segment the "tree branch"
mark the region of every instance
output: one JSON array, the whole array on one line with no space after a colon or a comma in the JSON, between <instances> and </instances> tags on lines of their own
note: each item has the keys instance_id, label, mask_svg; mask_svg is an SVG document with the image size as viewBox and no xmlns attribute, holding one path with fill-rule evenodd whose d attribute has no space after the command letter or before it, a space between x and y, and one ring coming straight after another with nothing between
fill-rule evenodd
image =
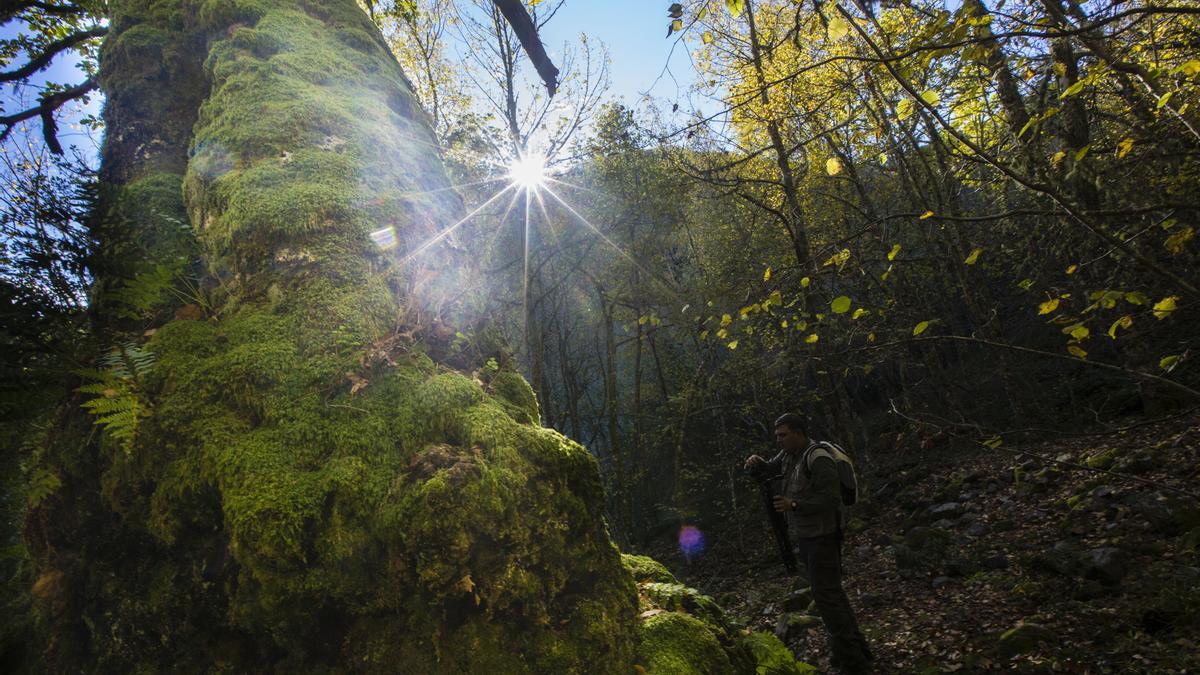
<instances>
[{"instance_id":1,"label":"tree branch","mask_svg":"<svg viewBox=\"0 0 1200 675\"><path fill-rule=\"evenodd\" d=\"M105 27L97 27L92 29L72 34L48 45L43 53L32 59L25 65L13 71L0 72L0 82L9 82L21 80L43 69L49 65L53 58L63 51L83 42L106 35L109 30Z\"/></svg>"},{"instance_id":2,"label":"tree branch","mask_svg":"<svg viewBox=\"0 0 1200 675\"><path fill-rule=\"evenodd\" d=\"M0 142L6 139L16 124L29 119L40 116L43 123L43 134L46 144L54 154L61 155L64 151L57 138L57 125L53 114L66 102L80 98L97 88L98 84L94 78L90 78L79 85L61 91L45 94L41 97L39 106L7 116L0 116L0 123L4 127L0 134Z\"/></svg>"}]
</instances>

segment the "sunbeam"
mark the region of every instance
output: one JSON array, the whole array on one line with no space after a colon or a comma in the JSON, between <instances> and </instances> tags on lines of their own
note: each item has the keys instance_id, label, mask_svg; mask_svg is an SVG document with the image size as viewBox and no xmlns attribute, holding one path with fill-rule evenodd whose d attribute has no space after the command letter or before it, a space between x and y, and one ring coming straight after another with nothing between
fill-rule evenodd
<instances>
[{"instance_id":1,"label":"sunbeam","mask_svg":"<svg viewBox=\"0 0 1200 675\"><path fill-rule=\"evenodd\" d=\"M515 184L510 184L500 191L455 223L440 232L429 240L418 247L411 252L400 261L400 265L406 265L434 245L448 236L456 229L496 200L506 192L515 187Z\"/></svg>"}]
</instances>

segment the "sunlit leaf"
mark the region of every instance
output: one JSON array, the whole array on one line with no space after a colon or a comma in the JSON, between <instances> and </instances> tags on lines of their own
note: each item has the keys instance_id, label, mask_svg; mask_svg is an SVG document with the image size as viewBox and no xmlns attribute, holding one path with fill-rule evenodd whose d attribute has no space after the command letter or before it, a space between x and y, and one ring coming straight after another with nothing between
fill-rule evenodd
<instances>
[{"instance_id":1,"label":"sunlit leaf","mask_svg":"<svg viewBox=\"0 0 1200 675\"><path fill-rule=\"evenodd\" d=\"M999 436L994 436L982 442L984 445L992 449L999 448L1002 444L1002 438Z\"/></svg>"},{"instance_id":2,"label":"sunlit leaf","mask_svg":"<svg viewBox=\"0 0 1200 675\"><path fill-rule=\"evenodd\" d=\"M727 337L728 333L727 329L722 328L717 331L716 336L719 339L723 339Z\"/></svg>"},{"instance_id":3,"label":"sunlit leaf","mask_svg":"<svg viewBox=\"0 0 1200 675\"><path fill-rule=\"evenodd\" d=\"M933 216L934 212L931 210L925 212L918 218L922 220L927 219Z\"/></svg>"},{"instance_id":4,"label":"sunlit leaf","mask_svg":"<svg viewBox=\"0 0 1200 675\"><path fill-rule=\"evenodd\" d=\"M725 345L731 350L736 350L738 345L738 340L734 340Z\"/></svg>"},{"instance_id":5,"label":"sunlit leaf","mask_svg":"<svg viewBox=\"0 0 1200 675\"><path fill-rule=\"evenodd\" d=\"M1160 368L1168 372L1174 369L1178 364L1180 360L1180 355L1170 355L1162 358L1159 363Z\"/></svg>"},{"instance_id":6,"label":"sunlit leaf","mask_svg":"<svg viewBox=\"0 0 1200 675\"><path fill-rule=\"evenodd\" d=\"M1178 296L1170 296L1161 300L1153 306L1153 312L1155 317L1160 320L1165 318L1175 311L1177 307Z\"/></svg>"},{"instance_id":7,"label":"sunlit leaf","mask_svg":"<svg viewBox=\"0 0 1200 675\"><path fill-rule=\"evenodd\" d=\"M1174 92L1167 92L1158 98L1156 104L1156 109L1160 109L1167 105Z\"/></svg>"},{"instance_id":8,"label":"sunlit leaf","mask_svg":"<svg viewBox=\"0 0 1200 675\"><path fill-rule=\"evenodd\" d=\"M913 328L912 335L914 336L918 336L925 332L930 325L930 321L921 321Z\"/></svg>"},{"instance_id":9,"label":"sunlit leaf","mask_svg":"<svg viewBox=\"0 0 1200 675\"><path fill-rule=\"evenodd\" d=\"M1024 290L1028 290L1032 287L1033 283L1034 283L1032 279L1027 278L1016 284Z\"/></svg>"},{"instance_id":10,"label":"sunlit leaf","mask_svg":"<svg viewBox=\"0 0 1200 675\"><path fill-rule=\"evenodd\" d=\"M887 166L889 159L889 157L887 153L880 153L878 157L881 166Z\"/></svg>"},{"instance_id":11,"label":"sunlit leaf","mask_svg":"<svg viewBox=\"0 0 1200 675\"><path fill-rule=\"evenodd\" d=\"M868 342L873 343L876 341L876 337L875 333L872 332L867 335Z\"/></svg>"},{"instance_id":12,"label":"sunlit leaf","mask_svg":"<svg viewBox=\"0 0 1200 675\"><path fill-rule=\"evenodd\" d=\"M713 37L710 31L704 31L701 36L702 44L707 45L713 41Z\"/></svg>"},{"instance_id":13,"label":"sunlit leaf","mask_svg":"<svg viewBox=\"0 0 1200 675\"><path fill-rule=\"evenodd\" d=\"M1190 60L1177 68L1176 70L1186 76L1194 76L1200 73L1200 60Z\"/></svg>"},{"instance_id":14,"label":"sunlit leaf","mask_svg":"<svg viewBox=\"0 0 1200 675\"><path fill-rule=\"evenodd\" d=\"M720 325L723 327L730 325L732 323L732 319L731 315L726 313L727 314L723 314Z\"/></svg>"},{"instance_id":15,"label":"sunlit leaf","mask_svg":"<svg viewBox=\"0 0 1200 675\"><path fill-rule=\"evenodd\" d=\"M851 299L846 296L840 296L831 301L831 312L838 314L842 314L848 311L851 306Z\"/></svg>"},{"instance_id":16,"label":"sunlit leaf","mask_svg":"<svg viewBox=\"0 0 1200 675\"><path fill-rule=\"evenodd\" d=\"M1125 293L1124 297L1127 302L1136 305L1145 305L1150 302L1150 298L1143 293L1137 291Z\"/></svg>"},{"instance_id":17,"label":"sunlit leaf","mask_svg":"<svg viewBox=\"0 0 1200 675\"><path fill-rule=\"evenodd\" d=\"M800 280L800 288L808 288L808 285L812 283L812 280L807 277Z\"/></svg>"},{"instance_id":18,"label":"sunlit leaf","mask_svg":"<svg viewBox=\"0 0 1200 675\"><path fill-rule=\"evenodd\" d=\"M731 16L736 18L740 16L744 9L744 0L725 0L725 5Z\"/></svg>"},{"instance_id":19,"label":"sunlit leaf","mask_svg":"<svg viewBox=\"0 0 1200 675\"><path fill-rule=\"evenodd\" d=\"M913 112L913 104L912 100L907 98L899 101L896 110L898 119L902 121L911 116Z\"/></svg>"},{"instance_id":20,"label":"sunlit leaf","mask_svg":"<svg viewBox=\"0 0 1200 675\"><path fill-rule=\"evenodd\" d=\"M849 33L850 28L846 21L838 14L830 20L827 30L828 36L830 40L839 40L844 37Z\"/></svg>"},{"instance_id":21,"label":"sunlit leaf","mask_svg":"<svg viewBox=\"0 0 1200 675\"><path fill-rule=\"evenodd\" d=\"M1118 143L1117 150L1117 154L1118 158L1122 158L1128 154L1132 149L1134 145L1134 140L1131 138L1126 138Z\"/></svg>"},{"instance_id":22,"label":"sunlit leaf","mask_svg":"<svg viewBox=\"0 0 1200 675\"><path fill-rule=\"evenodd\" d=\"M1089 328L1081 324L1074 324L1063 329L1063 334L1068 334L1073 338L1077 340L1082 340L1087 338L1090 334Z\"/></svg>"},{"instance_id":23,"label":"sunlit leaf","mask_svg":"<svg viewBox=\"0 0 1200 675\"><path fill-rule=\"evenodd\" d=\"M887 259L892 262L900 252L902 247L901 248L901 244L897 243L898 244L894 244L892 248L887 255Z\"/></svg>"},{"instance_id":24,"label":"sunlit leaf","mask_svg":"<svg viewBox=\"0 0 1200 675\"><path fill-rule=\"evenodd\" d=\"M1038 314L1041 315L1049 314L1057 309L1060 303L1060 299L1056 298L1045 301L1040 304Z\"/></svg>"},{"instance_id":25,"label":"sunlit leaf","mask_svg":"<svg viewBox=\"0 0 1200 675\"><path fill-rule=\"evenodd\" d=\"M1078 264L1071 264L1066 270L1066 275L1071 275L1075 273L1078 269Z\"/></svg>"},{"instance_id":26,"label":"sunlit leaf","mask_svg":"<svg viewBox=\"0 0 1200 675\"><path fill-rule=\"evenodd\" d=\"M805 340L806 344L816 344L819 340L819 336L815 333L807 336Z\"/></svg>"},{"instance_id":27,"label":"sunlit leaf","mask_svg":"<svg viewBox=\"0 0 1200 675\"><path fill-rule=\"evenodd\" d=\"M1063 151L1058 151L1052 156L1051 161L1052 165L1056 166L1066 157L1066 153Z\"/></svg>"},{"instance_id":28,"label":"sunlit leaf","mask_svg":"<svg viewBox=\"0 0 1200 675\"><path fill-rule=\"evenodd\" d=\"M926 90L921 95L921 99L930 106L937 106L940 102L940 96L935 90Z\"/></svg>"},{"instance_id":29,"label":"sunlit leaf","mask_svg":"<svg viewBox=\"0 0 1200 675\"><path fill-rule=\"evenodd\" d=\"M1085 81L1081 80L1075 82L1060 94L1059 98L1064 99L1076 95L1081 92L1086 85Z\"/></svg>"},{"instance_id":30,"label":"sunlit leaf","mask_svg":"<svg viewBox=\"0 0 1200 675\"><path fill-rule=\"evenodd\" d=\"M1067 351L1074 356L1081 359L1085 359L1087 356L1087 352L1079 346L1075 345L1070 345L1067 347Z\"/></svg>"},{"instance_id":31,"label":"sunlit leaf","mask_svg":"<svg viewBox=\"0 0 1200 675\"><path fill-rule=\"evenodd\" d=\"M1090 145L1085 146L1076 152L1073 159L1077 162L1082 160L1086 156L1090 150Z\"/></svg>"},{"instance_id":32,"label":"sunlit leaf","mask_svg":"<svg viewBox=\"0 0 1200 675\"><path fill-rule=\"evenodd\" d=\"M838 158L829 158L826 162L825 167L827 174L832 176L841 173L843 166L841 162Z\"/></svg>"},{"instance_id":33,"label":"sunlit leaf","mask_svg":"<svg viewBox=\"0 0 1200 675\"><path fill-rule=\"evenodd\" d=\"M983 249L978 247L972 250L972 251L964 261L965 264L970 265L974 265L977 261Z\"/></svg>"},{"instance_id":34,"label":"sunlit leaf","mask_svg":"<svg viewBox=\"0 0 1200 675\"><path fill-rule=\"evenodd\" d=\"M772 273L772 269L769 267L767 267L763 275L763 281L765 282L770 280Z\"/></svg>"},{"instance_id":35,"label":"sunlit leaf","mask_svg":"<svg viewBox=\"0 0 1200 675\"><path fill-rule=\"evenodd\" d=\"M855 320L867 314L869 314L869 310L860 307L856 309L852 315L852 320Z\"/></svg>"}]
</instances>

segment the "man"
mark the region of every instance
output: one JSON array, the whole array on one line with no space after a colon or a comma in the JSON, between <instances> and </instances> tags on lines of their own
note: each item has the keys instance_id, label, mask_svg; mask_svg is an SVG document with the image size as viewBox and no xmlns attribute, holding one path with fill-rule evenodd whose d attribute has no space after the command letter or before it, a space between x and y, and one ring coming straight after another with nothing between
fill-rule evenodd
<instances>
[{"instance_id":1,"label":"man","mask_svg":"<svg viewBox=\"0 0 1200 675\"><path fill-rule=\"evenodd\" d=\"M774 508L786 515L790 534L798 556L806 564L815 603L830 636L831 662L835 669L846 674L867 673L873 658L842 587L841 550L845 515L842 507L841 484L836 463L830 454L806 436L803 417L789 412L775 422L775 439L780 452L769 461L758 455L751 455L745 462L745 468L782 476L781 494L774 496Z\"/></svg>"}]
</instances>

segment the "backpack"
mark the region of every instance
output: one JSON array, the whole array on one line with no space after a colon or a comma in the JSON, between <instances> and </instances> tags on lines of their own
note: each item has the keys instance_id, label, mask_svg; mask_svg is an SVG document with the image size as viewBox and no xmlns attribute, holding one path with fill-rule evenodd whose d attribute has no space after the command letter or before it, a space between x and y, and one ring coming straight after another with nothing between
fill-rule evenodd
<instances>
[{"instance_id":1,"label":"backpack","mask_svg":"<svg viewBox=\"0 0 1200 675\"><path fill-rule=\"evenodd\" d=\"M858 484L853 462L846 452L835 444L823 441L816 441L814 447L806 453L804 464L806 473L811 475L813 461L820 457L829 457L835 461L840 481L842 504L850 507L858 502Z\"/></svg>"}]
</instances>

